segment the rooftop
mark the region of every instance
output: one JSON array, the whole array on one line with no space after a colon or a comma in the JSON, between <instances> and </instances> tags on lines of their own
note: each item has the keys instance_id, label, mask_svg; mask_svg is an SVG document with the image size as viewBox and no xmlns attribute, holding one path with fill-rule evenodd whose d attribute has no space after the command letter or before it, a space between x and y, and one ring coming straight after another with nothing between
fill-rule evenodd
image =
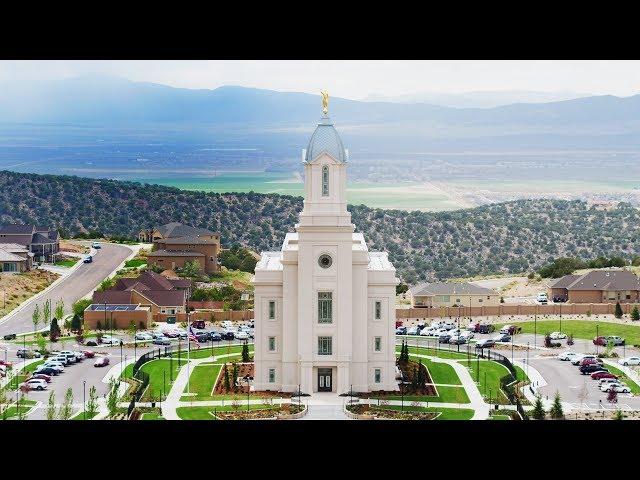
<instances>
[{"instance_id":1,"label":"rooftop","mask_svg":"<svg viewBox=\"0 0 640 480\"><path fill-rule=\"evenodd\" d=\"M202 235L207 236L216 235L217 233L206 229L182 224L178 222L171 222L154 228L159 231L164 238L170 238L188 236L197 236Z\"/></svg>"},{"instance_id":2,"label":"rooftop","mask_svg":"<svg viewBox=\"0 0 640 480\"><path fill-rule=\"evenodd\" d=\"M87 310L94 311L133 311L138 309L141 306L137 304L106 304L108 305L100 304L92 304L87 307Z\"/></svg>"},{"instance_id":3,"label":"rooftop","mask_svg":"<svg viewBox=\"0 0 640 480\"><path fill-rule=\"evenodd\" d=\"M640 290L640 278L631 272L623 270L595 270L582 275L569 275L562 277L555 283L550 288L566 288L573 291L580 290L608 290L612 291L623 290Z\"/></svg>"},{"instance_id":4,"label":"rooftop","mask_svg":"<svg viewBox=\"0 0 640 480\"><path fill-rule=\"evenodd\" d=\"M341 138L336 130L332 121L328 115L323 115L310 139L306 152L305 161L310 163L324 153L328 154L338 161L343 162L347 162L347 154L344 148Z\"/></svg>"},{"instance_id":5,"label":"rooftop","mask_svg":"<svg viewBox=\"0 0 640 480\"><path fill-rule=\"evenodd\" d=\"M148 253L148 257L168 256L181 257L201 257L205 256L203 253L191 251L183 250L168 250L162 249Z\"/></svg>"},{"instance_id":6,"label":"rooftop","mask_svg":"<svg viewBox=\"0 0 640 480\"><path fill-rule=\"evenodd\" d=\"M256 265L255 270L284 270L281 262L282 256L282 252L272 252L262 252L261 258Z\"/></svg>"}]
</instances>

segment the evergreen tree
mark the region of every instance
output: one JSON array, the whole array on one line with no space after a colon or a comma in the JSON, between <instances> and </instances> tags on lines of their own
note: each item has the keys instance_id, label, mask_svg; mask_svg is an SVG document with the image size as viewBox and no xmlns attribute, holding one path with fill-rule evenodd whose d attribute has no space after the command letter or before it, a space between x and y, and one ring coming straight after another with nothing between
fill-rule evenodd
<instances>
[{"instance_id":1,"label":"evergreen tree","mask_svg":"<svg viewBox=\"0 0 640 480\"><path fill-rule=\"evenodd\" d=\"M249 362L250 361L248 344L247 341L245 341L242 348L242 362L245 363Z\"/></svg>"},{"instance_id":2,"label":"evergreen tree","mask_svg":"<svg viewBox=\"0 0 640 480\"><path fill-rule=\"evenodd\" d=\"M534 405L534 408L531 415L533 419L540 420L544 420L546 415L541 398L540 396L537 396L536 401Z\"/></svg>"},{"instance_id":3,"label":"evergreen tree","mask_svg":"<svg viewBox=\"0 0 640 480\"><path fill-rule=\"evenodd\" d=\"M640 312L637 305L635 305L632 311L631 315L631 319L634 321L639 321L640 319Z\"/></svg>"},{"instance_id":4,"label":"evergreen tree","mask_svg":"<svg viewBox=\"0 0 640 480\"><path fill-rule=\"evenodd\" d=\"M622 411L619 408L615 413L613 419L616 420L622 420L624 419L624 415Z\"/></svg>"},{"instance_id":5,"label":"evergreen tree","mask_svg":"<svg viewBox=\"0 0 640 480\"><path fill-rule=\"evenodd\" d=\"M619 319L622 318L623 314L623 312L621 306L619 302L616 302L615 311L615 317Z\"/></svg>"},{"instance_id":6,"label":"evergreen tree","mask_svg":"<svg viewBox=\"0 0 640 480\"><path fill-rule=\"evenodd\" d=\"M550 415L552 419L562 419L564 418L564 414L562 409L561 400L559 392L556 392L556 395L555 395L553 404L549 412Z\"/></svg>"},{"instance_id":7,"label":"evergreen tree","mask_svg":"<svg viewBox=\"0 0 640 480\"><path fill-rule=\"evenodd\" d=\"M233 363L232 376L232 387L235 392L237 389L238 368L237 363L236 362Z\"/></svg>"},{"instance_id":8,"label":"evergreen tree","mask_svg":"<svg viewBox=\"0 0 640 480\"><path fill-rule=\"evenodd\" d=\"M52 342L56 342L59 337L60 337L61 331L58 325L58 321L55 317L51 320L50 331L50 341Z\"/></svg>"},{"instance_id":9,"label":"evergreen tree","mask_svg":"<svg viewBox=\"0 0 640 480\"><path fill-rule=\"evenodd\" d=\"M231 390L230 386L230 382L228 369L226 363L224 366L224 383L225 391L228 392Z\"/></svg>"},{"instance_id":10,"label":"evergreen tree","mask_svg":"<svg viewBox=\"0 0 640 480\"><path fill-rule=\"evenodd\" d=\"M44 320L45 326L49 325L49 324L51 317L51 305L50 300L46 300L44 304L43 311Z\"/></svg>"},{"instance_id":11,"label":"evergreen tree","mask_svg":"<svg viewBox=\"0 0 640 480\"><path fill-rule=\"evenodd\" d=\"M79 332L81 329L81 321L80 317L76 314L74 314L71 321L71 330L75 332Z\"/></svg>"}]
</instances>

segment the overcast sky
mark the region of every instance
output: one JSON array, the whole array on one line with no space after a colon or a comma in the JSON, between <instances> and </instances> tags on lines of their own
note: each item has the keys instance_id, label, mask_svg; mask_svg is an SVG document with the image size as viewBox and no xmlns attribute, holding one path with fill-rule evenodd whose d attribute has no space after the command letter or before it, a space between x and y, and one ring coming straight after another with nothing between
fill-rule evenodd
<instances>
[{"instance_id":1,"label":"overcast sky","mask_svg":"<svg viewBox=\"0 0 640 480\"><path fill-rule=\"evenodd\" d=\"M392 96L424 92L455 93L474 91L525 90L549 92L571 92L625 96L636 94L640 89L640 61L370 61L341 61L0 61L0 80L21 81L64 78L93 73L104 73L134 80L160 83L178 87L211 89L224 85L238 85L276 90L316 93L321 89L327 89L332 96L361 99L373 94Z\"/></svg>"}]
</instances>

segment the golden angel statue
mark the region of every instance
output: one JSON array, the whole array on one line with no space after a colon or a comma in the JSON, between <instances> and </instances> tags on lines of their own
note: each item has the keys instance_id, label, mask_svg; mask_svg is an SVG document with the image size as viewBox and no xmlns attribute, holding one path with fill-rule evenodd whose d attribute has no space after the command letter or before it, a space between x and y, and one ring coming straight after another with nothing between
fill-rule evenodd
<instances>
[{"instance_id":1,"label":"golden angel statue","mask_svg":"<svg viewBox=\"0 0 640 480\"><path fill-rule=\"evenodd\" d=\"M321 91L322 99L323 114L327 115L328 111L329 96L328 92L324 91Z\"/></svg>"}]
</instances>

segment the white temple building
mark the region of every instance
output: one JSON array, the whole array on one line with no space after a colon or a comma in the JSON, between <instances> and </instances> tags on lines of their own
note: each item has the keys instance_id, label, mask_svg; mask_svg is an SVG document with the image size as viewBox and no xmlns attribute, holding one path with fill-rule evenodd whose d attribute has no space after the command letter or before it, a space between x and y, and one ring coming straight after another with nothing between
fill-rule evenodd
<instances>
[{"instance_id":1,"label":"white temple building","mask_svg":"<svg viewBox=\"0 0 640 480\"><path fill-rule=\"evenodd\" d=\"M326 111L317 126L303 155L305 186L304 206L293 233L287 233L280 251L263 253L255 269L254 283L255 347L254 390L297 392L299 388L303 394L326 391L341 393L399 389L395 377L395 288L398 282L395 269L388 259L387 252L369 252L362 233L356 233L347 208L346 191L348 154Z\"/></svg>"}]
</instances>

